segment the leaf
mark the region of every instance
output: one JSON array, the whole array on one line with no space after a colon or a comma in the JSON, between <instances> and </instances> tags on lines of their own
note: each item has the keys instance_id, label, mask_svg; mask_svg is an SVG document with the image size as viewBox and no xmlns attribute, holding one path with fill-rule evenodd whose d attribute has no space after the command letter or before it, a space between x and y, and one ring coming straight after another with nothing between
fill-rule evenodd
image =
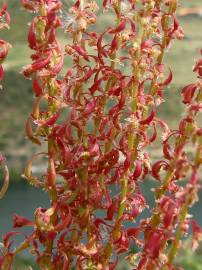
<instances>
[{"instance_id":1,"label":"leaf","mask_svg":"<svg viewBox=\"0 0 202 270\"><path fill-rule=\"evenodd\" d=\"M156 123L153 123L153 128L154 128L152 136L149 138L150 143L152 143L156 140L157 136L157 134Z\"/></svg>"},{"instance_id":2,"label":"leaf","mask_svg":"<svg viewBox=\"0 0 202 270\"><path fill-rule=\"evenodd\" d=\"M100 150L99 145L96 141L91 147L90 146L89 152L92 156L96 156L99 155Z\"/></svg>"},{"instance_id":3,"label":"leaf","mask_svg":"<svg viewBox=\"0 0 202 270\"><path fill-rule=\"evenodd\" d=\"M111 43L110 48L112 54L118 47L118 39L117 35L115 35Z\"/></svg>"},{"instance_id":4,"label":"leaf","mask_svg":"<svg viewBox=\"0 0 202 270\"><path fill-rule=\"evenodd\" d=\"M33 122L41 126L53 126L57 121L60 116L61 112L59 109L57 112L51 115L48 119L44 120L36 120Z\"/></svg>"},{"instance_id":5,"label":"leaf","mask_svg":"<svg viewBox=\"0 0 202 270\"><path fill-rule=\"evenodd\" d=\"M160 86L168 86L172 80L173 79L173 75L171 70L169 67L169 74L166 80L161 83L157 84Z\"/></svg>"},{"instance_id":6,"label":"leaf","mask_svg":"<svg viewBox=\"0 0 202 270\"><path fill-rule=\"evenodd\" d=\"M172 158L171 153L170 152L171 148L168 142L164 142L166 143L163 143L163 149L164 157L169 160L173 159Z\"/></svg>"},{"instance_id":7,"label":"leaf","mask_svg":"<svg viewBox=\"0 0 202 270\"><path fill-rule=\"evenodd\" d=\"M97 104L97 99L94 98L93 100L88 102L85 106L85 108L82 114L84 116L86 116L94 112L95 109Z\"/></svg>"},{"instance_id":8,"label":"leaf","mask_svg":"<svg viewBox=\"0 0 202 270\"><path fill-rule=\"evenodd\" d=\"M89 90L92 96L96 91L98 91L102 81L102 78L101 78L99 79L93 82L95 83L89 88Z\"/></svg>"},{"instance_id":9,"label":"leaf","mask_svg":"<svg viewBox=\"0 0 202 270\"><path fill-rule=\"evenodd\" d=\"M109 220L109 221L113 220L113 218L118 208L117 205L117 201L115 200L113 200L111 204L107 210L107 218L106 216L105 220Z\"/></svg>"},{"instance_id":10,"label":"leaf","mask_svg":"<svg viewBox=\"0 0 202 270\"><path fill-rule=\"evenodd\" d=\"M35 78L34 80L33 78L32 84L34 91L36 97L40 96L43 92L41 85L40 85L38 80Z\"/></svg>"},{"instance_id":11,"label":"leaf","mask_svg":"<svg viewBox=\"0 0 202 270\"><path fill-rule=\"evenodd\" d=\"M124 172L127 172L129 169L131 165L131 152L127 152L129 153L126 153L126 157L123 165Z\"/></svg>"},{"instance_id":12,"label":"leaf","mask_svg":"<svg viewBox=\"0 0 202 270\"><path fill-rule=\"evenodd\" d=\"M133 173L133 179L136 181L140 176L142 172L142 161L138 160L137 159L135 169Z\"/></svg>"},{"instance_id":13,"label":"leaf","mask_svg":"<svg viewBox=\"0 0 202 270\"><path fill-rule=\"evenodd\" d=\"M62 222L58 224L55 226L55 230L58 232L60 232L64 229L69 227L71 223L72 219L71 212L69 211L67 215L62 218Z\"/></svg>"},{"instance_id":14,"label":"leaf","mask_svg":"<svg viewBox=\"0 0 202 270\"><path fill-rule=\"evenodd\" d=\"M35 49L36 47L36 43L37 45L36 41L36 37L34 29L35 31L35 22L33 21L30 26L28 34L28 40L29 46L31 49Z\"/></svg>"},{"instance_id":15,"label":"leaf","mask_svg":"<svg viewBox=\"0 0 202 270\"><path fill-rule=\"evenodd\" d=\"M38 187L43 187L44 185L38 178L32 175L32 164L34 160L35 159L39 156L42 155L46 155L46 153L45 152L42 152L38 153L32 156L32 158L30 159L25 167L24 174L21 176L27 179L30 183L30 184L35 186Z\"/></svg>"},{"instance_id":16,"label":"leaf","mask_svg":"<svg viewBox=\"0 0 202 270\"><path fill-rule=\"evenodd\" d=\"M146 242L144 250L149 256L149 257L154 258L152 259L158 258L161 246L163 241L165 237L161 232L156 229L151 234L149 238Z\"/></svg>"},{"instance_id":17,"label":"leaf","mask_svg":"<svg viewBox=\"0 0 202 270\"><path fill-rule=\"evenodd\" d=\"M147 118L140 121L139 123L142 125L149 125L152 121L154 118L155 114L155 110L153 108L150 114Z\"/></svg>"},{"instance_id":18,"label":"leaf","mask_svg":"<svg viewBox=\"0 0 202 270\"><path fill-rule=\"evenodd\" d=\"M191 103L193 97L197 88L197 85L195 84L190 84L186 86L181 90L181 93L183 97L183 102L184 104L188 104Z\"/></svg>"},{"instance_id":19,"label":"leaf","mask_svg":"<svg viewBox=\"0 0 202 270\"><path fill-rule=\"evenodd\" d=\"M77 45L75 45L71 47L81 56L87 61L89 61L89 58L87 54L86 50L85 50L81 47Z\"/></svg>"},{"instance_id":20,"label":"leaf","mask_svg":"<svg viewBox=\"0 0 202 270\"><path fill-rule=\"evenodd\" d=\"M160 160L153 164L152 169L152 176L158 180L160 180L160 176L159 175L161 168L167 169L169 166L167 162L163 160Z\"/></svg>"},{"instance_id":21,"label":"leaf","mask_svg":"<svg viewBox=\"0 0 202 270\"><path fill-rule=\"evenodd\" d=\"M25 130L26 132L27 137L34 143L38 145L42 145L41 144L40 140L36 137L34 136L32 128L31 118L29 117L26 122Z\"/></svg>"},{"instance_id":22,"label":"leaf","mask_svg":"<svg viewBox=\"0 0 202 270\"><path fill-rule=\"evenodd\" d=\"M8 248L10 246L9 242L10 238L14 236L22 234L20 233L22 232L12 231L10 232L9 232L2 236L3 242L5 247Z\"/></svg>"}]
</instances>

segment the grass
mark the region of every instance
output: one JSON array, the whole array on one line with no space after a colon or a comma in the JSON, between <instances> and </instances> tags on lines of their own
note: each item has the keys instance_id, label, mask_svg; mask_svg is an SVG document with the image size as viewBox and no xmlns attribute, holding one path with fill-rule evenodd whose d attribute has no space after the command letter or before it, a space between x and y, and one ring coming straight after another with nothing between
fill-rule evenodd
<instances>
[{"instance_id":1,"label":"grass","mask_svg":"<svg viewBox=\"0 0 202 270\"><path fill-rule=\"evenodd\" d=\"M190 7L201 6L201 1L199 0L179 0L180 6L183 7Z\"/></svg>"},{"instance_id":2,"label":"grass","mask_svg":"<svg viewBox=\"0 0 202 270\"><path fill-rule=\"evenodd\" d=\"M26 270L30 269L27 267L31 266L33 270L39 270L39 269L32 260L24 258L17 256L16 256L14 265L12 269L13 270Z\"/></svg>"}]
</instances>

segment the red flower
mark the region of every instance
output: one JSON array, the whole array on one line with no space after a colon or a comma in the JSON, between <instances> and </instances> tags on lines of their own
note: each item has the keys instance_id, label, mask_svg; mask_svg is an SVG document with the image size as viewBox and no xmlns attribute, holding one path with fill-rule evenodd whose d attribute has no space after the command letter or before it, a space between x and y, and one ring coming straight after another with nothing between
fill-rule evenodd
<instances>
[{"instance_id":1,"label":"red flower","mask_svg":"<svg viewBox=\"0 0 202 270\"><path fill-rule=\"evenodd\" d=\"M186 104L191 103L193 97L197 88L197 85L195 84L190 84L183 88L181 92L183 96L183 103Z\"/></svg>"},{"instance_id":2,"label":"red flower","mask_svg":"<svg viewBox=\"0 0 202 270\"><path fill-rule=\"evenodd\" d=\"M165 236L163 235L162 231L155 230L150 232L150 236L148 240L147 240L145 245L144 252L146 252L147 256L153 259L160 257L159 256L160 251L162 244L163 246L163 241L165 240Z\"/></svg>"},{"instance_id":3,"label":"red flower","mask_svg":"<svg viewBox=\"0 0 202 270\"><path fill-rule=\"evenodd\" d=\"M34 223L31 221L21 216L15 214L13 217L13 227L16 228L20 228L26 226L34 226Z\"/></svg>"}]
</instances>

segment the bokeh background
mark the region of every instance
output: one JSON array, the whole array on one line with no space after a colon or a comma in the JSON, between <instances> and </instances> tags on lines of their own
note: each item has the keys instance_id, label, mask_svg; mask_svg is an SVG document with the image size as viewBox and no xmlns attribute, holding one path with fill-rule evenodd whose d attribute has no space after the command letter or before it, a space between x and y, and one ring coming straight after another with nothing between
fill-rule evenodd
<instances>
[{"instance_id":1,"label":"bokeh background","mask_svg":"<svg viewBox=\"0 0 202 270\"><path fill-rule=\"evenodd\" d=\"M0 92L0 149L6 156L11 175L11 181L9 190L5 197L0 201L0 235L12 229L12 216L14 212L29 218L33 217L34 209L39 206L46 207L48 203L46 194L29 186L21 177L23 171L23 167L32 154L36 152L36 148L25 138L24 125L33 103L33 96L30 81L25 79L20 72L21 72L23 65L30 63L29 56L32 52L28 49L27 42L27 37L28 25L33 15L28 13L20 7L20 0L10 0L8 4L9 11L12 19L10 30L0 31L0 38L5 39L12 44L9 55L4 65L5 71L5 76L3 82L3 88ZM181 41L176 41L171 47L164 61L170 65L174 75L173 81L171 85L165 92L165 102L159 112L162 118L168 122L171 127L175 128L184 110L182 103L180 101L180 89L187 84L193 82L196 78L192 71L192 67L195 61L200 55L200 50L202 47L202 0L181 0L179 11L178 18L185 32L185 38ZM188 240L185 244L178 257L176 263L182 266L187 270L202 270L202 245L193 256ZM16 259L16 264L14 270L22 270L27 269L26 265L32 265L34 270L37 269L27 256ZM104 29L105 25L108 25L113 18L108 14L100 14L97 24L98 30ZM200 193L201 201L193 208L192 212L198 221L202 226L202 210L201 206L202 198L202 193ZM152 198L150 189L153 185L149 180L143 189L148 202L152 204ZM59 33L59 37L62 43L68 43L68 37L63 33ZM117 270L130 270L129 266L120 264ZM71 0L63 0L67 10ZM192 8L187 10L187 15L182 15L184 8ZM160 154L160 150L154 149L155 156ZM39 166L34 169L40 170ZM0 4L4 1L0 0ZM102 0L98 0L99 4Z\"/></svg>"}]
</instances>

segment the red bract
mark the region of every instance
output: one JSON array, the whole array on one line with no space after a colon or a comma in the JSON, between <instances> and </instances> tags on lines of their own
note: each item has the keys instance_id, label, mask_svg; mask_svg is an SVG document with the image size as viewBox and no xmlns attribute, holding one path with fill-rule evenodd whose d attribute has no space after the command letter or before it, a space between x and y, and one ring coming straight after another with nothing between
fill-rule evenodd
<instances>
[{"instance_id":1,"label":"red bract","mask_svg":"<svg viewBox=\"0 0 202 270\"><path fill-rule=\"evenodd\" d=\"M165 168L166 169L168 168L168 164L167 162L162 160L163 161L157 161L152 167L152 176L158 180L160 180L159 171L160 173L161 168Z\"/></svg>"},{"instance_id":2,"label":"red bract","mask_svg":"<svg viewBox=\"0 0 202 270\"><path fill-rule=\"evenodd\" d=\"M197 88L197 85L195 84L191 84L183 88L181 92L182 92L183 98L183 102L184 104L191 103L192 99Z\"/></svg>"},{"instance_id":3,"label":"red bract","mask_svg":"<svg viewBox=\"0 0 202 270\"><path fill-rule=\"evenodd\" d=\"M201 127L197 127L197 117L202 107L201 59L196 64L194 69L199 75L198 81L183 88L182 93L184 103L187 108L186 115L180 120L178 130L170 130L166 123L157 117L158 109L163 100L164 91L172 81L173 73L163 62L164 55L173 40L182 38L183 32L175 15L178 0L138 1L103 1L103 7L114 19L100 33L94 32L98 7L96 1L80 0L75 1L68 11L63 10L61 0L22 0L22 5L35 14L28 33L28 45L34 52L31 57L32 63L24 67L23 74L32 80L33 91L36 99L26 125L27 136L33 143L43 146L44 151L33 155L25 168L24 177L33 185L44 189L50 197L50 206L46 208L37 208L32 222L18 215L14 216L14 227L33 226L33 231L18 248L10 251L12 233L4 243L8 250L0 264L10 266L13 256L30 246L34 251L39 269L61 270L76 269L115 269L121 253L126 260L136 256L136 269L148 270L173 269L173 261L182 239L187 233L191 222L188 218L188 210L197 200L199 168L202 163L201 155L202 151ZM146 178L151 176L160 181L154 189L155 199L154 207L148 206L141 189L146 182ZM32 164L39 157L48 165L41 176L33 176ZM161 137L163 156L156 160L149 149ZM63 47L57 39L57 30L60 26L64 28L68 43ZM138 246L138 254L133 254L130 250L130 239ZM141 218L140 214L148 207L152 216L146 219ZM196 241L201 232L195 224L193 228ZM7 54L7 49L2 41L1 59ZM72 66L63 72L65 57ZM196 154L190 155L186 146L193 146ZM179 180L184 180L188 175L190 181L182 186ZM66 17L63 22L59 15L62 10ZM130 220L132 226L124 228ZM160 126L162 135L157 137ZM168 75L163 74L165 70L169 70Z\"/></svg>"},{"instance_id":4,"label":"red bract","mask_svg":"<svg viewBox=\"0 0 202 270\"><path fill-rule=\"evenodd\" d=\"M34 223L27 219L23 217L18 215L14 215L13 220L13 226L14 228L18 228L26 226L33 226L34 224Z\"/></svg>"},{"instance_id":5,"label":"red bract","mask_svg":"<svg viewBox=\"0 0 202 270\"><path fill-rule=\"evenodd\" d=\"M146 242L144 252L148 254L146 255L153 259L155 259L159 257L159 255L162 243L165 238L164 234L161 232L163 231L153 230L150 237L149 238Z\"/></svg>"},{"instance_id":6,"label":"red bract","mask_svg":"<svg viewBox=\"0 0 202 270\"><path fill-rule=\"evenodd\" d=\"M10 24L10 16L7 10L7 6L6 3L3 3L0 11L0 29L6 27L8 28Z\"/></svg>"}]
</instances>

